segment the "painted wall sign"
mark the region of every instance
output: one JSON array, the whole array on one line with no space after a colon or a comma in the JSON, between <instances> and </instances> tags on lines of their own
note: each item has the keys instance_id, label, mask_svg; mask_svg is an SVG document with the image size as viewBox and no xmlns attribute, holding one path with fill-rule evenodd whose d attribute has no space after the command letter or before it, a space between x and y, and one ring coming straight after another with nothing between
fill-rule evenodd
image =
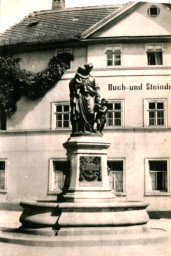
<instances>
[{"instance_id":1,"label":"painted wall sign","mask_svg":"<svg viewBox=\"0 0 171 256\"><path fill-rule=\"evenodd\" d=\"M167 83L163 85L157 84L147 83L145 84L141 83L138 85L124 85L126 84L118 85L108 84L108 90L110 91L115 90L113 91L126 90L133 90L131 91L137 90L135 91L140 90L145 90L143 89L148 90L171 90L171 85L170 85Z\"/></svg>"}]
</instances>

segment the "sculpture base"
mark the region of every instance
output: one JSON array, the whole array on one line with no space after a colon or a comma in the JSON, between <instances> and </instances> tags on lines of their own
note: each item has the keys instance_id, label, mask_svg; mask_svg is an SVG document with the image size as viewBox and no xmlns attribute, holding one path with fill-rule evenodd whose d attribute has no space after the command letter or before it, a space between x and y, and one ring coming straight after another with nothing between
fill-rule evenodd
<instances>
[{"instance_id":1,"label":"sculpture base","mask_svg":"<svg viewBox=\"0 0 171 256\"><path fill-rule=\"evenodd\" d=\"M114 192L113 194L111 191L112 190L99 190L101 189L91 190L93 189L89 190L87 188L86 192L84 189L83 191L79 190L69 190L65 193L62 196L62 201L65 202L100 202L113 202L115 198Z\"/></svg>"},{"instance_id":2,"label":"sculpture base","mask_svg":"<svg viewBox=\"0 0 171 256\"><path fill-rule=\"evenodd\" d=\"M71 202L62 202L60 203L44 201L40 201L38 202L22 202L21 205L24 209L22 214L20 218L20 221L22 224L20 231L27 233L33 234L44 235L57 235L66 234L70 235L76 234L85 235L84 231L88 230L92 234L98 234L99 230L105 230L105 233L111 234L111 230L117 233L120 226L120 232L127 233L127 229L130 232L134 230L138 232L146 231L146 225L149 219L148 215L146 211L147 204L140 202L121 202L93 203L89 202L85 203ZM83 232L79 231L82 229Z\"/></svg>"},{"instance_id":3,"label":"sculpture base","mask_svg":"<svg viewBox=\"0 0 171 256\"><path fill-rule=\"evenodd\" d=\"M3 229L0 233L0 241L2 242L26 245L35 246L64 247L99 246L117 246L138 245L156 244L165 242L167 239L167 231L156 229L150 229L147 227L148 217L146 210L147 204L140 202L123 202L93 203L89 202L85 203L67 202L58 203L54 201L38 201L36 202L22 202L21 205L24 209L20 219L22 226L18 229Z\"/></svg>"},{"instance_id":4,"label":"sculpture base","mask_svg":"<svg viewBox=\"0 0 171 256\"><path fill-rule=\"evenodd\" d=\"M67 150L67 156L70 163L70 174L67 178L66 184L68 184L66 191L63 195L61 200L65 202L113 202L115 198L115 194L111 192L109 185L107 169L107 150L110 144L105 140L101 134L73 134L64 145Z\"/></svg>"},{"instance_id":5,"label":"sculpture base","mask_svg":"<svg viewBox=\"0 0 171 256\"><path fill-rule=\"evenodd\" d=\"M93 231L90 232L88 229L84 230L86 235L71 235L71 231L68 235L48 236L33 235L20 233L17 231L19 230L9 229L8 230L4 230L0 232L0 242L7 243L19 244L23 245L47 247L63 247L61 248L68 247L85 247L92 246L90 247L101 246L114 246L119 247L119 251L126 246L135 245L135 246L139 245L143 245L143 253L145 249L149 253L149 248L144 246L146 246L154 244L155 245L152 249L153 254L155 254L155 248L156 248L157 244L164 243L167 239L167 232L163 230L157 229L150 229L146 231L142 232L136 232L124 233L112 233L112 228L109 233L109 229L102 229L103 234L97 234ZM156 252L158 252L158 249L156 249ZM27 250L28 252L28 247ZM119 255L121 254L116 254Z\"/></svg>"}]
</instances>

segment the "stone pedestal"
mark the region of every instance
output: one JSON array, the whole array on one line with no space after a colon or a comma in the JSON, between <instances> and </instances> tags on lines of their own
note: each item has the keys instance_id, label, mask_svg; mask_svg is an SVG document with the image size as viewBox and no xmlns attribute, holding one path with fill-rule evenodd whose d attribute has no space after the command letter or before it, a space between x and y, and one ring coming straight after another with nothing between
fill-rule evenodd
<instances>
[{"instance_id":1,"label":"stone pedestal","mask_svg":"<svg viewBox=\"0 0 171 256\"><path fill-rule=\"evenodd\" d=\"M63 194L63 201L68 202L109 202L113 201L115 197L110 188L109 185L107 169L107 150L110 144L100 135L96 135L78 136L75 135L70 137L69 139L64 145L67 151L67 156L70 163L70 174L67 181L68 185L66 193Z\"/></svg>"}]
</instances>

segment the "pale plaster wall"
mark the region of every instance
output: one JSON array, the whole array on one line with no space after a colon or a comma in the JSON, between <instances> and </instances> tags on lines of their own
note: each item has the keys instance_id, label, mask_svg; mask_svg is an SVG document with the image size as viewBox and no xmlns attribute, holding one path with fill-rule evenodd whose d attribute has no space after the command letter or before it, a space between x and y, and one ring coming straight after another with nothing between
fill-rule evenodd
<instances>
[{"instance_id":1,"label":"pale plaster wall","mask_svg":"<svg viewBox=\"0 0 171 256\"><path fill-rule=\"evenodd\" d=\"M170 196L144 196L145 192L145 158L164 158L168 157L170 160L171 150L169 146L171 141L169 133L162 133L157 131L152 133L142 132L125 132L125 133L121 132L112 132L114 133L106 132L105 135L106 139L112 143L108 151L108 158L125 158L126 166L126 182L127 200L143 200L150 203L149 210L170 210ZM171 175L169 181L171 185ZM170 165L169 167L169 173L170 171Z\"/></svg>"},{"instance_id":2,"label":"pale plaster wall","mask_svg":"<svg viewBox=\"0 0 171 256\"><path fill-rule=\"evenodd\" d=\"M116 70L124 67L126 68L130 67L134 67L135 69L138 67L145 68L149 67L147 62L147 58L146 49L147 44L153 44L153 42L149 43L135 43L111 44L113 43L107 44L89 45L88 48L88 62L93 63L95 69L96 68L113 68L113 70ZM120 45L121 47L121 66L107 67L106 64L106 56L105 51L106 53L106 47L110 45L111 46L116 46ZM171 60L170 62L171 56L171 44L169 43L162 43L163 49L163 65L159 67L171 66Z\"/></svg>"},{"instance_id":3,"label":"pale plaster wall","mask_svg":"<svg viewBox=\"0 0 171 256\"><path fill-rule=\"evenodd\" d=\"M58 48L50 50L49 49L47 50L33 51L14 54L13 57L18 58L20 58L20 65L22 69L24 69L35 72L39 72L47 68L47 66L49 62L52 57L57 55L57 49L61 49L59 46ZM87 55L86 47L73 47L71 51L74 57L74 59L75 60L71 61L71 69L77 69L78 66L86 63Z\"/></svg>"},{"instance_id":4,"label":"pale plaster wall","mask_svg":"<svg viewBox=\"0 0 171 256\"><path fill-rule=\"evenodd\" d=\"M20 58L20 66L23 70L24 69L35 72L39 72L47 68L48 63L50 59L54 56L55 56L55 50L44 50L40 51L35 51L19 53L12 56L15 58Z\"/></svg>"},{"instance_id":5,"label":"pale plaster wall","mask_svg":"<svg viewBox=\"0 0 171 256\"><path fill-rule=\"evenodd\" d=\"M77 70L78 67L85 64L86 62L87 64L87 48L85 47L74 47L72 51L74 57L74 61L72 61L71 69L73 70Z\"/></svg>"},{"instance_id":6,"label":"pale plaster wall","mask_svg":"<svg viewBox=\"0 0 171 256\"><path fill-rule=\"evenodd\" d=\"M64 132L62 134L46 132L48 133L28 133L10 134L6 137L2 136L0 139L1 149L1 157L8 159L8 166L7 170L8 174L8 193L0 196L3 200L12 201L18 201L26 199L36 199L55 198L57 197L48 195L48 189L49 163L49 159L54 158L66 158L66 152L62 144L67 141L69 134ZM110 159L125 158L126 166L126 200L144 200L150 203L150 210L170 210L169 197L165 196L144 196L145 169L144 164L145 158L156 158L169 157L170 160L171 151L169 147L171 143L171 136L168 136L171 132L161 133L157 131L152 133L134 132L116 132L104 131L104 136L111 144L111 145L108 151L108 158Z\"/></svg>"},{"instance_id":7,"label":"pale plaster wall","mask_svg":"<svg viewBox=\"0 0 171 256\"><path fill-rule=\"evenodd\" d=\"M33 101L23 98L18 102L17 103L17 110L13 116L8 120L8 125L7 123L8 130L15 130L22 129L20 130L39 129L50 129L51 125L51 103L54 101L69 101L69 90L68 85L69 81L64 80L60 81L59 81L57 85L48 92L44 97L39 99L40 100Z\"/></svg>"},{"instance_id":8,"label":"pale plaster wall","mask_svg":"<svg viewBox=\"0 0 171 256\"><path fill-rule=\"evenodd\" d=\"M116 23L111 24L111 25L99 32L98 32L92 36L95 37L103 37L124 36L144 36L151 35L149 36L156 35L170 35L171 31L171 25L170 27L171 19L171 10L166 6L162 4L158 3L155 4L160 8L160 13L158 16L154 17L150 17L147 12L148 8L155 3L145 3L139 7L129 15L125 17Z\"/></svg>"},{"instance_id":9,"label":"pale plaster wall","mask_svg":"<svg viewBox=\"0 0 171 256\"><path fill-rule=\"evenodd\" d=\"M53 135L49 134L45 134L23 135L21 134L17 136L11 135L6 137L2 137L1 141L3 148L1 151L1 157L4 157L8 159L7 176L8 188L8 192L6 196L6 200L16 200L27 199L44 198L47 196L48 188L49 162L50 158L66 158L66 152L62 145L62 143L66 141L68 137L66 134L62 136L58 134Z\"/></svg>"},{"instance_id":10,"label":"pale plaster wall","mask_svg":"<svg viewBox=\"0 0 171 256\"><path fill-rule=\"evenodd\" d=\"M169 114L171 110L171 90L146 90L146 84L159 85L165 85L168 83L171 87L171 80L170 76L163 76L159 74L156 77L152 76L122 76L116 75L116 72L113 72L113 77L111 76L103 77L100 71L96 73L96 81L100 88L100 94L109 100L113 100L124 99L125 127L144 127L144 99L153 98L163 99L167 99L167 126L171 128L171 115ZM40 99L35 101L31 101L23 98L17 103L17 110L13 116L9 119L7 124L8 130L20 130L43 129L50 129L51 127L52 108L51 107L52 102L63 101L69 102L69 83L70 79L66 78L68 76L64 74L64 79L58 82L55 87L48 92L44 97ZM116 86L121 86L122 84L129 89L123 90L109 90L109 83L116 88ZM142 90L129 90L130 86L141 86L142 82ZM71 77L75 76L71 73Z\"/></svg>"},{"instance_id":11,"label":"pale plaster wall","mask_svg":"<svg viewBox=\"0 0 171 256\"><path fill-rule=\"evenodd\" d=\"M125 127L143 127L144 123L144 99L152 98L167 99L167 111L168 115L167 126L170 127L171 125L171 116L169 115L171 108L171 90L146 90L146 84L149 83L155 85L166 85L167 83L171 85L171 76L160 76L155 76L157 77L151 76L127 76L105 77L106 78L97 77L96 80L100 87L101 95L109 100L121 99L125 99ZM138 86L142 84L142 90L128 90L130 89L122 90L109 90L107 85L111 84L116 87L122 85L122 84L128 88L133 85ZM116 76L116 71L115 74Z\"/></svg>"}]
</instances>

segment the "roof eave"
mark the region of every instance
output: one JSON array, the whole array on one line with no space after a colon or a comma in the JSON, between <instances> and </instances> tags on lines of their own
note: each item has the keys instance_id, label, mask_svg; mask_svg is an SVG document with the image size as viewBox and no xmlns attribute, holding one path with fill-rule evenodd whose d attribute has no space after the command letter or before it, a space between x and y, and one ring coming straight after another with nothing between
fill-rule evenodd
<instances>
[{"instance_id":1,"label":"roof eave","mask_svg":"<svg viewBox=\"0 0 171 256\"><path fill-rule=\"evenodd\" d=\"M143 35L145 36L119 36L113 37L89 38L82 39L81 41L87 43L85 44L89 43L93 44L98 43L113 43L111 42L116 43L130 43L134 42L141 43L154 41L152 42L171 42L171 35L161 35L149 36Z\"/></svg>"},{"instance_id":2,"label":"roof eave","mask_svg":"<svg viewBox=\"0 0 171 256\"><path fill-rule=\"evenodd\" d=\"M17 43L6 45L4 45L0 46L0 53L10 53L15 51L15 53L18 52L22 52L26 50L24 49L31 50L31 52L34 48L34 51L38 49L40 50L45 49L50 49L60 47L60 48L63 47L71 45L82 45L86 43L84 42L83 42L78 39L69 39L67 40L53 40L38 42L27 42Z\"/></svg>"}]
</instances>

